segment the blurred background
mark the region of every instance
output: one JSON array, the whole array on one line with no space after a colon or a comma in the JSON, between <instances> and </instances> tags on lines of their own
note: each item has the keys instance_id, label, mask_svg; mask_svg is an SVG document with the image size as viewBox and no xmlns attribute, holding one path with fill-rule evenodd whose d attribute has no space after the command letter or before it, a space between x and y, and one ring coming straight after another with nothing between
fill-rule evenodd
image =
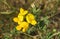
<instances>
[{"instance_id":1,"label":"blurred background","mask_svg":"<svg viewBox=\"0 0 60 39\"><path fill-rule=\"evenodd\" d=\"M60 32L60 0L0 0L0 39L49 39L48 37L50 36L53 35L53 37L51 38L50 39L60 39L60 34L59 35L56 34L55 36L54 33L56 33L56 32ZM38 9L38 10L41 10L41 12L38 11L40 15L39 16L41 18L47 16L48 17L49 23L46 27L45 31L44 30L39 30L39 31L35 29L35 31L34 32L31 32L28 34L28 33L20 33L18 34L16 33L16 31L15 31L14 27L18 24L14 23L12 19L18 15L19 11L20 8L23 8L30 11L30 12L34 11L36 9L37 10ZM13 31L13 34L9 33ZM33 8L33 10L31 10ZM36 14L37 12L35 13ZM34 28L31 28L34 29ZM43 34L41 35L41 34ZM45 19L44 20L45 20ZM43 25L43 24L42 24ZM14 29L14 30L13 29ZM53 34L52 34L53 33ZM44 37L44 38L43 38Z\"/></svg>"}]
</instances>

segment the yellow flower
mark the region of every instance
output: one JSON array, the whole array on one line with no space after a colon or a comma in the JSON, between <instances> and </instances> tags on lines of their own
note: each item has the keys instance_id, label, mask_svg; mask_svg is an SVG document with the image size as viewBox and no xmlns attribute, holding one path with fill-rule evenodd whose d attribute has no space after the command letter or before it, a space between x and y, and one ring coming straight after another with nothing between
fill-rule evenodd
<instances>
[{"instance_id":1,"label":"yellow flower","mask_svg":"<svg viewBox=\"0 0 60 39\"><path fill-rule=\"evenodd\" d=\"M31 21L35 19L35 18L33 14L29 13L26 17L26 21L29 23L31 23Z\"/></svg>"},{"instance_id":2,"label":"yellow flower","mask_svg":"<svg viewBox=\"0 0 60 39\"><path fill-rule=\"evenodd\" d=\"M19 21L23 21L24 20L24 16L20 15L18 15L18 17Z\"/></svg>"},{"instance_id":3,"label":"yellow flower","mask_svg":"<svg viewBox=\"0 0 60 39\"><path fill-rule=\"evenodd\" d=\"M25 27L23 28L28 27L29 24L26 22L21 22L20 26Z\"/></svg>"},{"instance_id":4,"label":"yellow flower","mask_svg":"<svg viewBox=\"0 0 60 39\"><path fill-rule=\"evenodd\" d=\"M31 24L33 25L37 24L37 21L36 20L32 20Z\"/></svg>"},{"instance_id":5,"label":"yellow flower","mask_svg":"<svg viewBox=\"0 0 60 39\"><path fill-rule=\"evenodd\" d=\"M32 24L33 25L37 24L37 20L36 22L34 15L30 13L26 16L26 18L27 22Z\"/></svg>"},{"instance_id":6,"label":"yellow flower","mask_svg":"<svg viewBox=\"0 0 60 39\"><path fill-rule=\"evenodd\" d=\"M23 28L19 25L17 26L16 27L17 30L21 30Z\"/></svg>"},{"instance_id":7,"label":"yellow flower","mask_svg":"<svg viewBox=\"0 0 60 39\"><path fill-rule=\"evenodd\" d=\"M26 22L22 22L20 25L23 29L22 28L22 32L26 32L26 31L28 28L29 24Z\"/></svg>"},{"instance_id":8,"label":"yellow flower","mask_svg":"<svg viewBox=\"0 0 60 39\"><path fill-rule=\"evenodd\" d=\"M35 20L35 16L32 14L31 13L27 14L28 12L27 10L24 10L23 8L20 8L20 11L17 17L13 18L13 21L18 23L18 26L16 26L16 29L22 31L22 32L26 32L29 26L29 23L33 25L37 24L37 21ZM24 16L27 16L25 18L27 22L24 21ZM27 15L26 14L27 14Z\"/></svg>"},{"instance_id":9,"label":"yellow flower","mask_svg":"<svg viewBox=\"0 0 60 39\"><path fill-rule=\"evenodd\" d=\"M23 13L24 11L24 9L22 8L20 8L20 13Z\"/></svg>"},{"instance_id":10,"label":"yellow flower","mask_svg":"<svg viewBox=\"0 0 60 39\"><path fill-rule=\"evenodd\" d=\"M26 31L28 28L29 24L26 22L21 22L21 24L15 28L18 30L22 30L22 32L26 32Z\"/></svg>"},{"instance_id":11,"label":"yellow flower","mask_svg":"<svg viewBox=\"0 0 60 39\"><path fill-rule=\"evenodd\" d=\"M17 17L14 17L13 20L14 22L18 22L19 21Z\"/></svg>"},{"instance_id":12,"label":"yellow flower","mask_svg":"<svg viewBox=\"0 0 60 39\"><path fill-rule=\"evenodd\" d=\"M21 15L25 15L29 12L28 11L23 9L24 8L20 8L20 13Z\"/></svg>"}]
</instances>

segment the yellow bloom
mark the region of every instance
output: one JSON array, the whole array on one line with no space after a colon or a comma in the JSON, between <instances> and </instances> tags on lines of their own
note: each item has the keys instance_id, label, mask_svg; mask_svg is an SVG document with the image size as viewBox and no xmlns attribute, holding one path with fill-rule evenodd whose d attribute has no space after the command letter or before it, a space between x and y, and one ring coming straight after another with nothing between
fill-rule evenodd
<instances>
[{"instance_id":1,"label":"yellow bloom","mask_svg":"<svg viewBox=\"0 0 60 39\"><path fill-rule=\"evenodd\" d=\"M22 8L20 8L20 13L23 13L24 11L24 9Z\"/></svg>"},{"instance_id":2,"label":"yellow bloom","mask_svg":"<svg viewBox=\"0 0 60 39\"><path fill-rule=\"evenodd\" d=\"M21 22L20 26L25 27L23 28L28 27L29 24L26 22Z\"/></svg>"},{"instance_id":3,"label":"yellow bloom","mask_svg":"<svg viewBox=\"0 0 60 39\"><path fill-rule=\"evenodd\" d=\"M22 28L22 32L25 32L28 28L29 24L26 22L21 22L21 24L15 28L18 30L21 30Z\"/></svg>"},{"instance_id":4,"label":"yellow bloom","mask_svg":"<svg viewBox=\"0 0 60 39\"><path fill-rule=\"evenodd\" d=\"M21 30L23 28L20 26L16 26L17 31L18 30Z\"/></svg>"},{"instance_id":5,"label":"yellow bloom","mask_svg":"<svg viewBox=\"0 0 60 39\"><path fill-rule=\"evenodd\" d=\"M20 11L17 17L13 18L13 21L18 23L18 26L16 26L16 29L22 31L22 32L26 32L26 30L28 29L29 26L29 23L33 25L37 24L37 21L35 20L35 16L33 14L30 13L29 14L27 14L28 12L27 10L24 10L23 8L20 8ZM24 16L26 16L26 18L25 18L27 22L24 21ZM26 14L27 14L27 15Z\"/></svg>"},{"instance_id":6,"label":"yellow bloom","mask_svg":"<svg viewBox=\"0 0 60 39\"><path fill-rule=\"evenodd\" d=\"M19 21L23 21L24 20L24 16L20 15L18 15L18 17Z\"/></svg>"},{"instance_id":7,"label":"yellow bloom","mask_svg":"<svg viewBox=\"0 0 60 39\"><path fill-rule=\"evenodd\" d=\"M14 22L18 22L19 21L17 17L14 17L13 20Z\"/></svg>"},{"instance_id":8,"label":"yellow bloom","mask_svg":"<svg viewBox=\"0 0 60 39\"><path fill-rule=\"evenodd\" d=\"M25 15L29 12L28 11L23 9L24 8L20 8L20 13L21 15Z\"/></svg>"},{"instance_id":9,"label":"yellow bloom","mask_svg":"<svg viewBox=\"0 0 60 39\"><path fill-rule=\"evenodd\" d=\"M37 21L36 20L32 20L31 24L33 25L37 24Z\"/></svg>"},{"instance_id":10,"label":"yellow bloom","mask_svg":"<svg viewBox=\"0 0 60 39\"><path fill-rule=\"evenodd\" d=\"M35 18L33 14L29 13L26 17L26 21L29 23L31 23L31 21L35 19Z\"/></svg>"},{"instance_id":11,"label":"yellow bloom","mask_svg":"<svg viewBox=\"0 0 60 39\"><path fill-rule=\"evenodd\" d=\"M28 28L29 24L26 22L22 22L20 25L23 29L22 28L22 32L26 32L26 31Z\"/></svg>"}]
</instances>

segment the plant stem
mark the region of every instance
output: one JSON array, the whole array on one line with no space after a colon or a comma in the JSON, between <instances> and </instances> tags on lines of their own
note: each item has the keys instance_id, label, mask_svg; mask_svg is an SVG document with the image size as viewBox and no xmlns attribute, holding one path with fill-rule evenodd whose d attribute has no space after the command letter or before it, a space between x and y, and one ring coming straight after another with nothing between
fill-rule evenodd
<instances>
[{"instance_id":1,"label":"plant stem","mask_svg":"<svg viewBox=\"0 0 60 39\"><path fill-rule=\"evenodd\" d=\"M55 33L48 38L49 39L53 38L52 37L57 35L60 34L60 32L56 32L58 33Z\"/></svg>"}]
</instances>

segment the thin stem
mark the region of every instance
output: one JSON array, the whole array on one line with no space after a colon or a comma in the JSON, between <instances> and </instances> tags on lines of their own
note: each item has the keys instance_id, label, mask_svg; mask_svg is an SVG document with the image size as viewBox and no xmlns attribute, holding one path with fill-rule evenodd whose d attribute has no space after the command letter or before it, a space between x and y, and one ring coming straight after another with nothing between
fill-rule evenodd
<instances>
[{"instance_id":1,"label":"thin stem","mask_svg":"<svg viewBox=\"0 0 60 39\"><path fill-rule=\"evenodd\" d=\"M55 33L48 38L49 39L53 38L52 37L57 35L60 34L60 32L56 32L58 33Z\"/></svg>"}]
</instances>

